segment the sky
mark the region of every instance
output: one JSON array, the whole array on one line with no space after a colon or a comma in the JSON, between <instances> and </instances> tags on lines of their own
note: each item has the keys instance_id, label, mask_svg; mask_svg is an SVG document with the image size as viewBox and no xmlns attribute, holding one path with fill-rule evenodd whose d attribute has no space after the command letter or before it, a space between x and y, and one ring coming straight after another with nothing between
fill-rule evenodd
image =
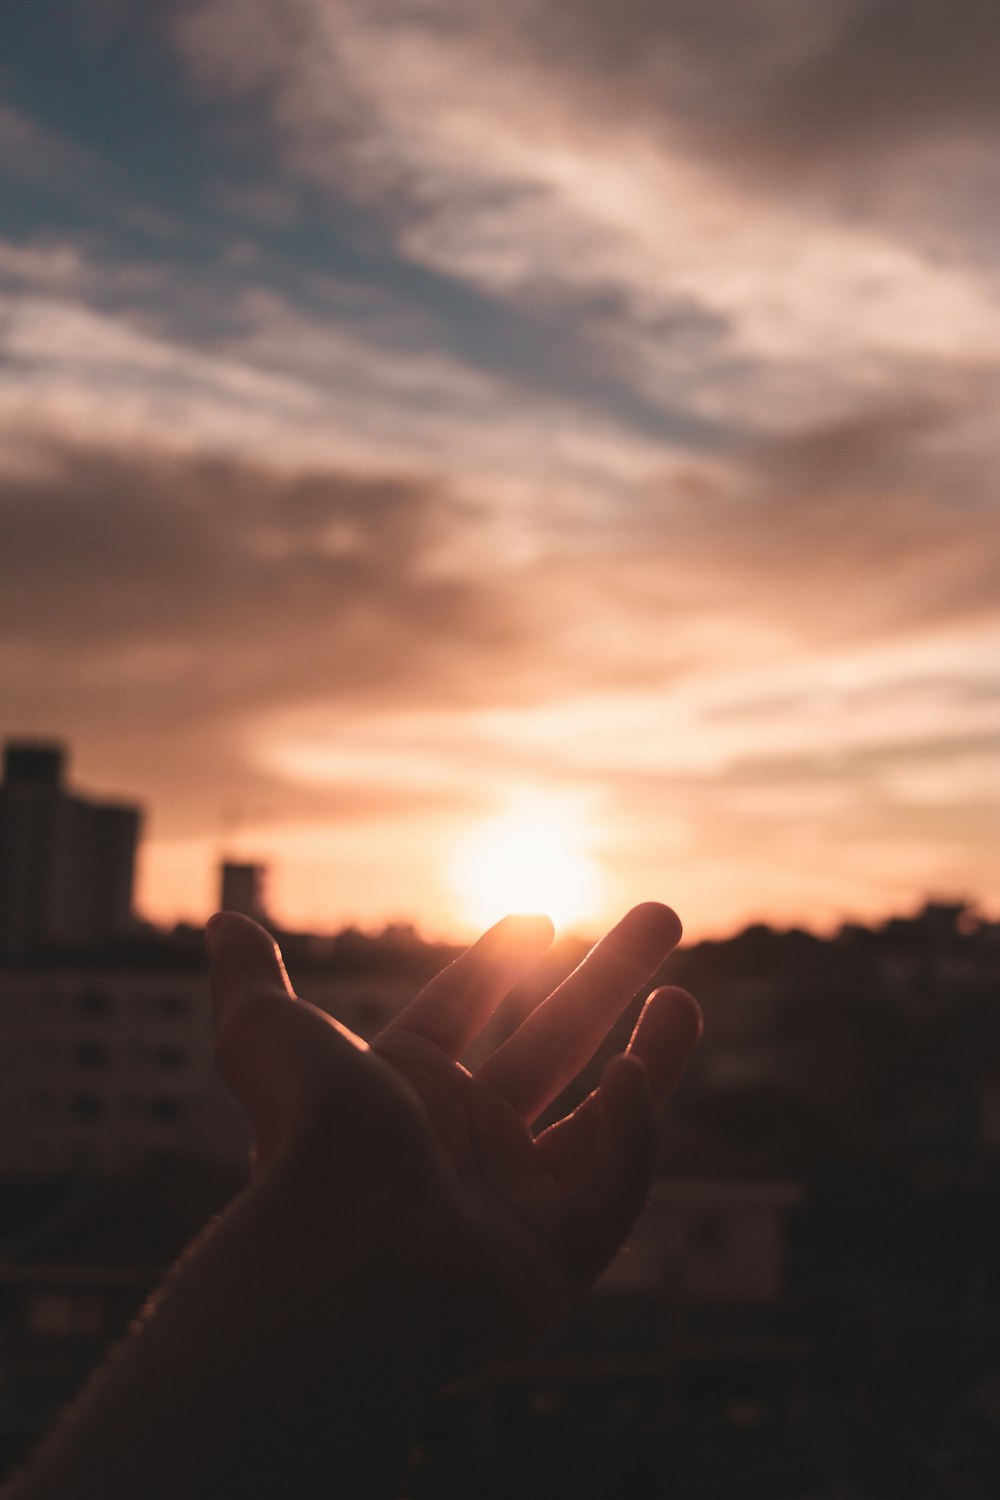
<instances>
[{"instance_id":1,"label":"sky","mask_svg":"<svg viewBox=\"0 0 1000 1500\"><path fill-rule=\"evenodd\" d=\"M495 903L554 906L567 924L597 928L643 898L675 905L690 936L721 935L755 919L827 929L946 898L1000 914L1000 505L1000 6L989 0L273 0L4 0L0 24L0 733L64 739L77 787L144 804L141 910L159 922L208 914L220 854L269 862L271 908L284 923L324 927L411 919L432 936L471 931Z\"/></svg>"}]
</instances>

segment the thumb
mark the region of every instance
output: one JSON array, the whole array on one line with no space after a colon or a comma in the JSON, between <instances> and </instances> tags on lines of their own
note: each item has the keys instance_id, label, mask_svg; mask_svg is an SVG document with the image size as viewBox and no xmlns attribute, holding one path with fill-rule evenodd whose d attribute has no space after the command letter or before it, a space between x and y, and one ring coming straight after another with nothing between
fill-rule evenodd
<instances>
[{"instance_id":1,"label":"thumb","mask_svg":"<svg viewBox=\"0 0 1000 1500\"><path fill-rule=\"evenodd\" d=\"M322 1065L333 1045L345 1046L349 1036L329 1018L295 996L275 940L260 925L239 914L226 912L213 915L205 930L205 943L209 954L217 1068L247 1115L255 1140L257 1162L262 1165L280 1143L304 1124L313 1105L324 1094L327 1075Z\"/></svg>"},{"instance_id":2,"label":"thumb","mask_svg":"<svg viewBox=\"0 0 1000 1500\"><path fill-rule=\"evenodd\" d=\"M249 918L234 912L217 912L206 925L204 939L210 960L210 984L217 1035L250 994L265 991L287 998L295 997L277 944L271 935Z\"/></svg>"}]
</instances>

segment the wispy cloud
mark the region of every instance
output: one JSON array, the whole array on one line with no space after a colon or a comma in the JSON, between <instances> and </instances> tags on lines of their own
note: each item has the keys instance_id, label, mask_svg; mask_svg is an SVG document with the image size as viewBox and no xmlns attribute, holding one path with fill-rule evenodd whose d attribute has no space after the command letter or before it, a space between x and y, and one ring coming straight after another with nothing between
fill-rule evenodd
<instances>
[{"instance_id":1,"label":"wispy cloud","mask_svg":"<svg viewBox=\"0 0 1000 1500\"><path fill-rule=\"evenodd\" d=\"M103 184L108 174L108 166L98 155L35 120L27 113L0 100L0 158L5 172L32 183L42 183L74 194L93 190Z\"/></svg>"},{"instance_id":2,"label":"wispy cloud","mask_svg":"<svg viewBox=\"0 0 1000 1500\"><path fill-rule=\"evenodd\" d=\"M332 9L307 0L264 10L256 44L234 25L229 0L211 0L187 18L180 35L187 56L203 77L238 94L251 89L268 99L291 171L379 207L393 226L401 254L523 306L558 307L579 326L584 345L653 400L676 400L682 392L696 408L742 423L813 421L830 405L858 407L875 393L920 379L921 367L974 358L995 362L1000 335L997 290L974 267L936 258L898 221L878 221L830 183L825 192L776 193L762 172L723 170L747 146L746 114L778 151L807 153L809 137L768 115L818 73L836 99L838 76L856 65L869 31L863 7L817 6L818 24L728 7L725 22L695 25L688 6L581 9L522 7L508 29L485 9L439 4L419 21L404 8L352 4ZM921 7L920 47L896 49L917 80L933 65L933 16ZM929 136L955 126L947 89L925 122ZM605 73L609 50L620 62L593 97L594 47ZM974 29L955 60L956 77L976 53ZM996 47L992 24L980 16L983 55ZM649 83L639 117L633 89L637 74ZM894 34L892 16L873 26L880 37ZM555 35L570 43L556 59Z\"/></svg>"}]
</instances>

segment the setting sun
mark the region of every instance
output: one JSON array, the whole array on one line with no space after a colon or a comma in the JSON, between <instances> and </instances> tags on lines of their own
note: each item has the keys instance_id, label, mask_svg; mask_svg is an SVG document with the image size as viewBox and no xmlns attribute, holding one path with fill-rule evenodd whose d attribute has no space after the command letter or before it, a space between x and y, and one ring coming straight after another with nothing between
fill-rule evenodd
<instances>
[{"instance_id":1,"label":"setting sun","mask_svg":"<svg viewBox=\"0 0 1000 1500\"><path fill-rule=\"evenodd\" d=\"M587 847L587 830L565 810L541 801L517 805L510 812L475 826L459 843L451 870L462 918L477 927L485 927L512 911L536 911L548 914L557 928L588 921L599 913L602 881L599 866Z\"/></svg>"}]
</instances>

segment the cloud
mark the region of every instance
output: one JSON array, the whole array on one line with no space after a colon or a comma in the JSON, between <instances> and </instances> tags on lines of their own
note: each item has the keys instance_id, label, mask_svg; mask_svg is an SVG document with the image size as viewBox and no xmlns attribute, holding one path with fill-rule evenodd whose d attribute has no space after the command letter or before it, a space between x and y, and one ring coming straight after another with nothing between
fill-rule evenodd
<instances>
[{"instance_id":1,"label":"cloud","mask_svg":"<svg viewBox=\"0 0 1000 1500\"><path fill-rule=\"evenodd\" d=\"M21 465L1 475L5 626L11 637L60 638L71 624L77 643L135 639L137 625L161 642L183 625L199 640L214 630L236 645L265 607L294 635L316 617L333 654L343 649L341 622L357 609L372 629L409 631L418 620L445 633L508 648L544 627L543 648L559 647L553 667L565 672L573 646L587 645L587 673L626 671L630 654L641 677L649 661L672 660L651 628L659 619L689 638L683 657L698 655L697 632L720 614L758 624L798 647L877 640L986 622L996 615L995 581L1000 563L995 501L985 460L970 460L977 421L988 424L990 384L973 407L966 391L921 404L902 404L750 445L713 459L679 459L667 478L577 515L571 528L539 515L529 547L496 548L506 515L504 492L458 485L427 469L358 470L331 462L271 463L138 442L129 447L22 434ZM368 679L372 666L350 646L339 670ZM45 593L53 606L33 619L31 604ZM394 676L391 653L377 657L387 682ZM407 659L397 675L412 681L414 668Z\"/></svg>"},{"instance_id":2,"label":"cloud","mask_svg":"<svg viewBox=\"0 0 1000 1500\"><path fill-rule=\"evenodd\" d=\"M960 0L944 9L933 0L853 0L840 6L839 27L829 46L792 68L764 94L758 113L762 136L769 135L774 153L798 154L804 159L824 154L844 157L860 149L906 147L915 135L960 134L983 128L1000 132L1000 107L995 82L1000 62L1000 14L990 0Z\"/></svg>"},{"instance_id":3,"label":"cloud","mask_svg":"<svg viewBox=\"0 0 1000 1500\"><path fill-rule=\"evenodd\" d=\"M146 798L158 811L151 857L178 872L205 858L220 809L242 804L299 866L299 893L325 869L342 894L364 886L370 910L405 910L407 890L444 910L429 870L444 834L525 786L574 796L601 834L624 901L680 866L701 927L747 914L748 891L775 911L869 909L969 871L985 889L984 804L998 632L995 399L1000 370L1000 278L995 263L995 17L984 7L871 0L567 3L370 0L186 0L157 7L107 0L90 37L129 134L120 160L81 165L73 213L0 241L0 683L12 727L71 736L86 780ZM64 207L74 192L64 136L10 111L0 118L32 193ZM126 116L145 72L155 51L155 131ZM65 128L73 100L51 112Z\"/></svg>"},{"instance_id":4,"label":"cloud","mask_svg":"<svg viewBox=\"0 0 1000 1500\"><path fill-rule=\"evenodd\" d=\"M923 402L890 403L860 416L742 445L714 458L679 460L656 488L639 488L578 528L571 553L546 559L549 586L579 600L578 644L597 663L615 658L615 670L637 681L654 679L659 661L668 680L690 659L708 664L745 659L757 661L921 637L929 650L937 634L996 629L1000 542L994 484L996 434L990 434L993 382L988 378L973 397L968 385Z\"/></svg>"},{"instance_id":5,"label":"cloud","mask_svg":"<svg viewBox=\"0 0 1000 1500\"><path fill-rule=\"evenodd\" d=\"M687 0L584 0L583 4L564 2L529 7L530 24L546 43L546 62L579 72L623 107L650 111L737 156L765 148L781 166L854 153L861 147L880 149L936 132L1000 126L1000 114L994 82L1000 57L1000 21L991 0L960 0L944 9L933 0L818 0L807 7L788 0L766 0L751 7L734 0L723 0L708 10Z\"/></svg>"},{"instance_id":6,"label":"cloud","mask_svg":"<svg viewBox=\"0 0 1000 1500\"><path fill-rule=\"evenodd\" d=\"M433 331L376 289L364 298L313 277L310 307L247 280L195 279L112 259L93 261L69 242L26 246L0 241L0 412L10 433L37 426L84 442L95 431L124 442L149 441L193 452L205 449L275 462L333 464L361 470L450 473L467 483L502 488L513 510L545 492L556 511L568 494L613 494L662 465L668 439L639 433L613 411L602 411L597 393L538 388L527 402L521 384L434 347ZM2 291L5 268L13 285Z\"/></svg>"},{"instance_id":7,"label":"cloud","mask_svg":"<svg viewBox=\"0 0 1000 1500\"><path fill-rule=\"evenodd\" d=\"M20 244L0 240L0 285L50 289L54 288L77 287L80 283L83 259L79 246L64 242L39 242Z\"/></svg>"},{"instance_id":8,"label":"cloud","mask_svg":"<svg viewBox=\"0 0 1000 1500\"><path fill-rule=\"evenodd\" d=\"M99 156L35 120L28 114L12 105L0 102L0 168L6 174L29 183L55 186L73 194L98 190L107 183L108 167Z\"/></svg>"},{"instance_id":9,"label":"cloud","mask_svg":"<svg viewBox=\"0 0 1000 1500\"><path fill-rule=\"evenodd\" d=\"M762 429L816 422L825 411L851 412L895 388L918 386L926 371L973 359L995 364L1000 343L1000 293L975 248L985 227L966 204L969 245L943 259L924 221L932 193L904 192L894 169L890 211L873 215L828 179L805 193L778 192L746 155L793 154L804 137L790 121L766 124L808 69L846 70L840 51L861 50L875 11L888 36L899 7L851 5L724 7L710 14L689 4L567 7L522 5L513 12L440 3L414 14L400 6L346 5L335 9L300 0L262 15L258 45L233 26L231 0L209 0L187 15L178 37L188 64L211 86L266 101L291 174L381 212L400 255L519 308L571 324L580 358L611 375L653 406L686 410L691 418ZM930 64L933 25L923 5L911 70ZM933 181L955 177L948 154L934 165ZM959 74L966 54L960 47L949 64Z\"/></svg>"},{"instance_id":10,"label":"cloud","mask_svg":"<svg viewBox=\"0 0 1000 1500\"><path fill-rule=\"evenodd\" d=\"M283 229L295 224L299 218L300 208L295 194L276 184L261 183L244 185L232 185L222 182L215 189L213 196L216 206L234 217L266 230Z\"/></svg>"},{"instance_id":11,"label":"cloud","mask_svg":"<svg viewBox=\"0 0 1000 1500\"><path fill-rule=\"evenodd\" d=\"M696 930L719 930L753 911L795 919L898 905L914 887L983 890L989 864L987 768L996 734L996 532L979 490L951 486L958 443L946 407L886 411L868 423L822 430L744 453L740 482L732 455L629 511L620 507L497 567L491 504L429 479L188 455L154 445L71 445L54 436L0 478L0 684L11 728L70 737L84 784L144 799L155 811L148 857L161 911L191 909L194 869L209 870L220 816L243 809L239 849L285 853L284 910L298 920L410 910L440 929L448 840L521 787L578 801L622 905L651 890L677 895L667 869L683 870L683 904ZM908 487L917 504L881 504ZM768 869L752 878L764 843Z\"/></svg>"},{"instance_id":12,"label":"cloud","mask_svg":"<svg viewBox=\"0 0 1000 1500\"><path fill-rule=\"evenodd\" d=\"M329 465L277 466L135 444L131 449L36 440L33 466L23 461L0 478L0 615L11 694L21 681L93 723L103 715L136 745L181 723L233 763L265 765L247 754L248 726L285 746L328 740L332 714L340 741L363 733L352 775L367 755L376 784L380 726L394 713L411 726L429 712L453 717L429 736L431 760L446 767L462 759L526 774L548 744L566 741L556 758L564 773L611 775L653 760L727 764L756 744L769 755L800 733L828 744L830 726L810 717L808 685L843 708L844 734L891 737L891 725L872 713L884 688L941 652L940 681L962 663L987 662L999 622L995 589L1000 553L992 495L963 468L948 406L901 408L762 445L679 473L670 486L591 513L568 534L542 520L530 549L496 554L503 503L420 473L361 474ZM749 681L764 703L758 731L734 713ZM956 732L983 727L993 705L953 707ZM843 697L859 690L865 669L872 673L870 709ZM673 726L677 745L668 754L660 742L665 722Z\"/></svg>"},{"instance_id":13,"label":"cloud","mask_svg":"<svg viewBox=\"0 0 1000 1500\"><path fill-rule=\"evenodd\" d=\"M76 447L50 450L47 473L8 478L2 493L3 620L7 640L76 644L77 650L185 646L211 641L231 664L244 641L263 682L294 684L299 674L329 673L333 683L377 684L413 675L420 642L411 629L418 620L427 637L469 629L467 593L459 584L420 571L438 534L461 523L461 503L416 481L361 479L344 474L305 471L294 478L230 461L182 458L155 452ZM311 661L288 650L293 640L308 637L315 623L317 639ZM263 614L274 622L266 645L253 640ZM191 682L195 698L204 685Z\"/></svg>"},{"instance_id":14,"label":"cloud","mask_svg":"<svg viewBox=\"0 0 1000 1500\"><path fill-rule=\"evenodd\" d=\"M0 668L6 701L25 727L45 728L46 705L57 704L59 727L87 747L100 743L105 774L140 782L189 820L224 798L227 780L257 782L243 740L246 724L303 701L334 704L345 722L375 702L461 695L475 678L518 648L523 627L492 604L488 591L434 567L439 536L462 529L466 516L459 498L423 483L306 470L295 477L232 461L188 459L152 450L52 447L32 472L22 467L4 477L0 491ZM392 790L370 784L366 799L385 802Z\"/></svg>"},{"instance_id":15,"label":"cloud","mask_svg":"<svg viewBox=\"0 0 1000 1500\"><path fill-rule=\"evenodd\" d=\"M967 450L955 433L974 426L991 404L994 381L986 379L968 414L964 392L956 402L896 404L752 447L733 483L696 512L677 518L661 512L666 546L679 548L693 568L714 579L719 587L754 594L778 617L793 620L816 640L879 636L883 631L923 629L996 616L995 579L1000 562L996 507L988 466L969 463Z\"/></svg>"}]
</instances>

